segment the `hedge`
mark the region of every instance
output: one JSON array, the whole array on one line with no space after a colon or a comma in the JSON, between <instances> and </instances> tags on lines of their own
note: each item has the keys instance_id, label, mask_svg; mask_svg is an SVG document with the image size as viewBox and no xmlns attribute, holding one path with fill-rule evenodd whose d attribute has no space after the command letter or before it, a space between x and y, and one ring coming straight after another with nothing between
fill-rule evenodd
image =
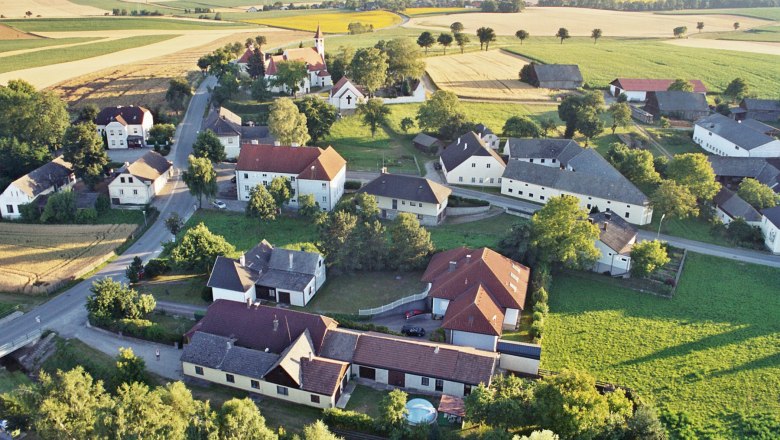
<instances>
[{"instance_id":1,"label":"hedge","mask_svg":"<svg viewBox=\"0 0 780 440\"><path fill-rule=\"evenodd\" d=\"M376 433L376 424L373 418L369 415L353 411L338 409L340 408L326 408L323 413L325 423L332 428L371 433Z\"/></svg>"}]
</instances>

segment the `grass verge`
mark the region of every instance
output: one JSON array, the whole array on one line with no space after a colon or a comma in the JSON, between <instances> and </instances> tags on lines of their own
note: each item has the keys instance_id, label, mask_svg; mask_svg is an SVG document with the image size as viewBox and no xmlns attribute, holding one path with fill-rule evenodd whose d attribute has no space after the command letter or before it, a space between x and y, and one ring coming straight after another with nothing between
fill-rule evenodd
<instances>
[{"instance_id":1,"label":"grass verge","mask_svg":"<svg viewBox=\"0 0 780 440\"><path fill-rule=\"evenodd\" d=\"M98 38L79 37L81 38L44 39L7 40L0 41L0 53L19 50L36 49L44 47L65 45L66 44L71 44L80 43L98 40Z\"/></svg>"},{"instance_id":2,"label":"grass verge","mask_svg":"<svg viewBox=\"0 0 780 440\"><path fill-rule=\"evenodd\" d=\"M493 249L497 248L500 241L508 232L514 224L525 222L525 219L507 214L497 216L482 220L477 223L468 223L449 225L444 225L429 229L432 240L438 250L443 250L450 249L462 246L473 247L489 247Z\"/></svg>"}]
</instances>

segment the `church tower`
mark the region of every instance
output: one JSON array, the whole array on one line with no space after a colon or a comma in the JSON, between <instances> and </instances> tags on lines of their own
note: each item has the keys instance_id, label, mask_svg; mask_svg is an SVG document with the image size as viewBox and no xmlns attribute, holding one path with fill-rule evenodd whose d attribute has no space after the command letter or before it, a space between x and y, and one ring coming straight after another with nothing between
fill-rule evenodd
<instances>
[{"instance_id":1,"label":"church tower","mask_svg":"<svg viewBox=\"0 0 780 440\"><path fill-rule=\"evenodd\" d=\"M325 55L325 49L324 36L321 31L319 23L314 37L315 48L318 53L324 61Z\"/></svg>"}]
</instances>

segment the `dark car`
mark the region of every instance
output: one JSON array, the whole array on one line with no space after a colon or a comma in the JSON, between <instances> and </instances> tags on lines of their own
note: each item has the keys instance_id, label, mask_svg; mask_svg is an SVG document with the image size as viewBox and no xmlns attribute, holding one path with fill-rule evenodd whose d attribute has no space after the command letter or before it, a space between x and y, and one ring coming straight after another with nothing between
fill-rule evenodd
<instances>
[{"instance_id":1,"label":"dark car","mask_svg":"<svg viewBox=\"0 0 780 440\"><path fill-rule=\"evenodd\" d=\"M405 335L410 336L420 337L425 336L426 332L424 328L415 326L407 325L406 325L401 328L401 333Z\"/></svg>"},{"instance_id":2,"label":"dark car","mask_svg":"<svg viewBox=\"0 0 780 440\"><path fill-rule=\"evenodd\" d=\"M416 309L414 310L406 311L404 315L407 320L413 317L420 315L425 314L425 311Z\"/></svg>"},{"instance_id":3,"label":"dark car","mask_svg":"<svg viewBox=\"0 0 780 440\"><path fill-rule=\"evenodd\" d=\"M441 170L442 168L442 166L440 162L434 162L433 165L434 169L437 170Z\"/></svg>"}]
</instances>

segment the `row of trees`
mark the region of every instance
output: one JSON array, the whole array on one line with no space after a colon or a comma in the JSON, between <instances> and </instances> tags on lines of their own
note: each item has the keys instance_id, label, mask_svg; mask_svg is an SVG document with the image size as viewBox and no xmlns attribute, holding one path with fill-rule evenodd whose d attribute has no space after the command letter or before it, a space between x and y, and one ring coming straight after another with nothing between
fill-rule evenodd
<instances>
[{"instance_id":1,"label":"row of trees","mask_svg":"<svg viewBox=\"0 0 780 440\"><path fill-rule=\"evenodd\" d=\"M726 8L764 7L780 6L780 1L776 0L751 0L748 2L741 0L656 0L652 1L638 0L539 0L538 6L567 6L602 9L634 11L674 10L689 9Z\"/></svg>"}]
</instances>

